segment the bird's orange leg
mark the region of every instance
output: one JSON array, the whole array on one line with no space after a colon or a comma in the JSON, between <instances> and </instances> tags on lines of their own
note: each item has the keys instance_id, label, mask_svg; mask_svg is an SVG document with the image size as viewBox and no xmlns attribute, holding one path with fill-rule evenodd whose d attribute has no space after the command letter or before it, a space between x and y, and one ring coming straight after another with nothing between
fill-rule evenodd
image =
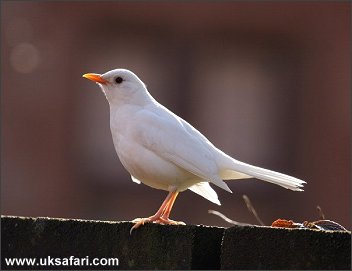
<instances>
[{"instance_id":1,"label":"bird's orange leg","mask_svg":"<svg viewBox=\"0 0 352 271\"><path fill-rule=\"evenodd\" d=\"M174 225L181 224L186 224L180 221L176 221L169 219L170 213L174 204L175 201L178 195L178 192L174 192L176 193L173 193L169 201L169 203L165 208L159 220L160 220L162 224L176 224Z\"/></svg>"},{"instance_id":2,"label":"bird's orange leg","mask_svg":"<svg viewBox=\"0 0 352 271\"><path fill-rule=\"evenodd\" d=\"M174 203L178 194L178 192L169 192L168 196L166 198L159 209L154 215L147 218L136 218L131 222L135 222L135 225L131 228L130 233L135 229L139 227L145 223L154 222L152 223L167 224L184 224L183 222L175 221L169 219L169 216Z\"/></svg>"}]
</instances>

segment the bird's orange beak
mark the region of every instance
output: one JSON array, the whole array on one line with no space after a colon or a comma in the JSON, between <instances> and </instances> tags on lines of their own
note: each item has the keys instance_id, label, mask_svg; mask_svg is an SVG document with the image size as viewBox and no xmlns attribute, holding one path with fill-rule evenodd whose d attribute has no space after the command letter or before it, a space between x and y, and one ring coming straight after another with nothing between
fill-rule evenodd
<instances>
[{"instance_id":1,"label":"bird's orange beak","mask_svg":"<svg viewBox=\"0 0 352 271\"><path fill-rule=\"evenodd\" d=\"M82 77L86 78L97 83L104 84L106 84L108 81L102 78L103 77L99 74L91 73L86 73L88 74L84 74Z\"/></svg>"}]
</instances>

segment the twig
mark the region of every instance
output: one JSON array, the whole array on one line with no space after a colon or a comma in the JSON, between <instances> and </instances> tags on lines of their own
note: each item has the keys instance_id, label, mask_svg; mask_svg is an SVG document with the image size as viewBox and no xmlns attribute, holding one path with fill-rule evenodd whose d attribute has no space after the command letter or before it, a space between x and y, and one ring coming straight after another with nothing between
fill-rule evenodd
<instances>
[{"instance_id":1,"label":"twig","mask_svg":"<svg viewBox=\"0 0 352 271\"><path fill-rule=\"evenodd\" d=\"M244 195L242 196L245 202L248 209L254 216L256 218L260 225L264 226L265 225L259 217L250 200L248 197L249 196Z\"/></svg>"},{"instance_id":2,"label":"twig","mask_svg":"<svg viewBox=\"0 0 352 271\"><path fill-rule=\"evenodd\" d=\"M320 219L323 220L325 219L325 216L320 206L318 204L317 209L318 210Z\"/></svg>"},{"instance_id":3,"label":"twig","mask_svg":"<svg viewBox=\"0 0 352 271\"><path fill-rule=\"evenodd\" d=\"M247 226L252 224L243 223L232 220L227 217L223 214L217 211L213 210L208 210L208 213L213 214L218 216L227 222L234 225L241 226Z\"/></svg>"}]
</instances>

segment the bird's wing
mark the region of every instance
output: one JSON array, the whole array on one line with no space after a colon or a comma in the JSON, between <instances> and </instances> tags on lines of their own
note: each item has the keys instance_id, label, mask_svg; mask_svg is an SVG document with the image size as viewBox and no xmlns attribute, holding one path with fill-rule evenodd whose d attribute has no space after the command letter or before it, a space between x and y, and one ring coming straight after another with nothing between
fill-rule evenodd
<instances>
[{"instance_id":1,"label":"bird's wing","mask_svg":"<svg viewBox=\"0 0 352 271\"><path fill-rule=\"evenodd\" d=\"M146 148L152 151L162 158L172 162L182 168L198 176L203 179L211 182L227 191L232 192L227 185L218 175L218 167L215 160L215 147L202 135L198 131L185 121L166 109L155 112L147 110L138 113L138 141Z\"/></svg>"}]
</instances>

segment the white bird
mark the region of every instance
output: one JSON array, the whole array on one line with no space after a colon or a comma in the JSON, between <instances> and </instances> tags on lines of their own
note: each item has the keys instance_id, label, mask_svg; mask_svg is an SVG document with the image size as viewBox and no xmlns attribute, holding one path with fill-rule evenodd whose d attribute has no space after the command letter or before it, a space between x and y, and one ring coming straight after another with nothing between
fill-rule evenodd
<instances>
[{"instance_id":1,"label":"white bird","mask_svg":"<svg viewBox=\"0 0 352 271\"><path fill-rule=\"evenodd\" d=\"M154 188L168 191L170 192L155 215L145 218L138 218L134 220L135 224L130 231L147 222L151 222L163 224L185 224L182 222L170 220L169 216L174 203L179 192L189 189L216 204L220 205L217 194L210 185L210 183L232 193L229 187L223 180L241 179L254 177L296 191L303 191L301 188L305 182L299 179L280 173L247 164L234 159L217 148L203 135L191 125L156 101L149 93L144 83L131 71L124 69L115 69L103 74L89 73L82 76L95 82L100 86L108 101L110 108L110 125L114 146L121 163L130 174L133 181L137 183L143 183Z\"/></svg>"}]
</instances>

